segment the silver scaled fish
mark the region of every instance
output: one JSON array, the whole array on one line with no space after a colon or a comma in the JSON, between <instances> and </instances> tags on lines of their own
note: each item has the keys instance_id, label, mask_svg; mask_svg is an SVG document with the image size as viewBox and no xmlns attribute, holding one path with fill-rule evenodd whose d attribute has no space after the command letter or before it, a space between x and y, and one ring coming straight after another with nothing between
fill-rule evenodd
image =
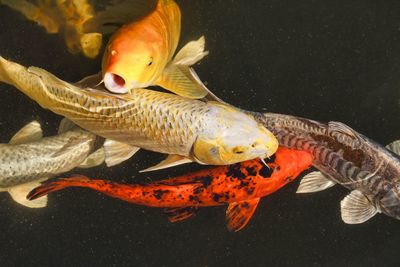
<instances>
[{"instance_id":1,"label":"silver scaled fish","mask_svg":"<svg viewBox=\"0 0 400 267\"><path fill-rule=\"evenodd\" d=\"M46 71L36 67L27 68L16 63L0 58L0 80L16 87L44 108L49 109L57 114L64 116L83 128L107 139L105 143L106 162L108 166L117 164L131 157L140 148L171 155L159 164L147 170L158 169L193 161L203 164L218 165L226 165L251 159L268 157L275 153L279 145L273 134L255 120L252 116L227 105L212 101L208 102L190 99L176 95L144 89L135 89L130 95L114 95L106 92L88 88L84 89L63 81Z\"/></svg>"},{"instance_id":2,"label":"silver scaled fish","mask_svg":"<svg viewBox=\"0 0 400 267\"><path fill-rule=\"evenodd\" d=\"M314 156L313 166L320 171L312 172L303 178L297 191L299 193L317 192L338 184L352 191L341 202L341 216L344 222L351 224L363 223L379 212L400 220L400 141L396 141L390 144L385 148L342 123L336 122L322 123L315 121L292 116L269 113L254 113L257 120L273 132L279 140L281 146L308 151Z\"/></svg>"},{"instance_id":3,"label":"silver scaled fish","mask_svg":"<svg viewBox=\"0 0 400 267\"><path fill-rule=\"evenodd\" d=\"M95 151L96 141L96 135L88 132L72 124L64 119L60 126L58 135L50 137L42 137L42 131L39 123L36 121L29 123L14 135L8 144L0 144L0 191L8 191L12 198L18 203L31 208L38 208L45 207L47 203L46 197L31 201L26 200L27 193L40 184L40 182L48 179L54 176L68 171L76 167L87 168L101 164L104 160L104 150L101 148Z\"/></svg>"}]
</instances>

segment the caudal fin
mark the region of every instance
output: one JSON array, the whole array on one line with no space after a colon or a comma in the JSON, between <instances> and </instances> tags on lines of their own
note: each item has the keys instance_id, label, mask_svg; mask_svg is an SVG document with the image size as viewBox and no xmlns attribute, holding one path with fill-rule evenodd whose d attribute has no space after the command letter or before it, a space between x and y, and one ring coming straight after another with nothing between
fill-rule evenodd
<instances>
[{"instance_id":1,"label":"caudal fin","mask_svg":"<svg viewBox=\"0 0 400 267\"><path fill-rule=\"evenodd\" d=\"M33 200L39 198L48 194L52 192L54 192L70 187L85 187L85 184L91 181L90 179L85 176L83 176L79 175L72 178L63 178L46 182L44 183L40 186L35 188L30 192L28 194L26 197L29 200Z\"/></svg>"},{"instance_id":2,"label":"caudal fin","mask_svg":"<svg viewBox=\"0 0 400 267\"><path fill-rule=\"evenodd\" d=\"M14 81L10 78L9 73L7 70L9 65L10 65L10 61L7 60L0 56L0 81L5 83L12 84L13 82Z\"/></svg>"}]
</instances>

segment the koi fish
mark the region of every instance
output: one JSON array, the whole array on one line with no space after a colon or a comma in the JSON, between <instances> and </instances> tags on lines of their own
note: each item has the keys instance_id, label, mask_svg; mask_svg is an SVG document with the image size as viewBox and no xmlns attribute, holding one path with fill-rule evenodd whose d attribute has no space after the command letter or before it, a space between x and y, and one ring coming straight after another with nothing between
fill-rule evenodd
<instances>
[{"instance_id":1,"label":"koi fish","mask_svg":"<svg viewBox=\"0 0 400 267\"><path fill-rule=\"evenodd\" d=\"M306 151L312 154L314 158L313 164L319 171L310 173L303 178L297 191L299 193L317 192L338 184L343 186L352 192L341 201L341 216L344 222L350 224L364 223L378 213L385 214L396 219L400 219L400 141L396 141L390 144L385 148L342 123L336 122L330 122L326 124L311 120L292 116L269 113L254 113L256 119L274 133L282 146Z\"/></svg>"},{"instance_id":2,"label":"koi fish","mask_svg":"<svg viewBox=\"0 0 400 267\"><path fill-rule=\"evenodd\" d=\"M87 0L52 0L42 1L37 5L31 2L24 0L0 0L0 4L3 4L23 14L28 19L37 23L41 26L45 28L47 32L52 34L59 33L63 34L69 51L74 54L81 53L89 58L95 58L99 54L102 43L102 33L98 32L84 32L83 25L96 15L92 7Z\"/></svg>"},{"instance_id":3,"label":"koi fish","mask_svg":"<svg viewBox=\"0 0 400 267\"><path fill-rule=\"evenodd\" d=\"M106 162L108 166L113 166L129 158L141 148L158 152L169 154L168 158L159 164L146 170L155 170L193 161L203 164L218 165L226 165L256 158L266 158L275 153L278 147L278 142L271 132L255 121L254 117L227 105L212 101L206 102L198 100L194 100L172 94L143 89L135 89L131 95L117 95L89 88L83 89L61 80L44 70L36 67L25 67L0 57L0 81L13 85L44 108L49 109L57 114L67 117L82 128L108 139L105 143Z\"/></svg>"},{"instance_id":4,"label":"koi fish","mask_svg":"<svg viewBox=\"0 0 400 267\"><path fill-rule=\"evenodd\" d=\"M39 183L54 176L68 171L76 167L87 168L99 165L104 161L104 150L101 148L95 151L96 139L98 138L93 134L73 125L64 119L60 126L58 135L50 137L42 137L42 131L39 123L36 121L29 123L14 135L8 144L0 144L0 191L7 191L16 202L27 207L34 208L39 208L47 206L47 197L40 198L32 202L26 200L26 194L34 188L41 184Z\"/></svg>"},{"instance_id":5,"label":"koi fish","mask_svg":"<svg viewBox=\"0 0 400 267\"><path fill-rule=\"evenodd\" d=\"M226 216L228 229L232 231L239 231L245 227L254 213L261 198L271 194L293 180L303 171L310 167L313 158L308 152L279 148L276 154L276 159L267 166L258 160L252 160L229 166L222 166L200 171L170 179L152 182L145 185L131 184L123 184L102 180L92 180L83 176L78 176L71 178L59 179L47 182L36 188L28 194L27 199L31 200L68 187L86 187L103 193L109 196L123 200L134 204L152 207L166 208L166 212L171 222L181 221L192 217L200 207L228 205Z\"/></svg>"},{"instance_id":6,"label":"koi fish","mask_svg":"<svg viewBox=\"0 0 400 267\"><path fill-rule=\"evenodd\" d=\"M208 94L208 90L199 79L191 67L209 53L204 50L204 36L196 41L190 42L179 51L173 60L172 59L178 44L181 30L181 15L179 7L173 0L159 0L155 9L139 21L134 21L123 26L113 34L104 52L102 63L102 74L105 87L113 93L126 93L134 89L157 85L179 95L195 99L203 98Z\"/></svg>"}]
</instances>

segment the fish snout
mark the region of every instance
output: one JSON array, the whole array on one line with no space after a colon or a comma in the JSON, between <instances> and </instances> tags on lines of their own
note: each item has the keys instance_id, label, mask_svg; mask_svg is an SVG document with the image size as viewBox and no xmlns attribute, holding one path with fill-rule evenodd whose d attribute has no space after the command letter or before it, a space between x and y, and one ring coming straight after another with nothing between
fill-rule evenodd
<instances>
[{"instance_id":1,"label":"fish snout","mask_svg":"<svg viewBox=\"0 0 400 267\"><path fill-rule=\"evenodd\" d=\"M124 78L116 74L110 72L106 72L104 76L104 84L107 89L111 92L113 93L124 94L128 92L128 90L126 87L126 83Z\"/></svg>"}]
</instances>

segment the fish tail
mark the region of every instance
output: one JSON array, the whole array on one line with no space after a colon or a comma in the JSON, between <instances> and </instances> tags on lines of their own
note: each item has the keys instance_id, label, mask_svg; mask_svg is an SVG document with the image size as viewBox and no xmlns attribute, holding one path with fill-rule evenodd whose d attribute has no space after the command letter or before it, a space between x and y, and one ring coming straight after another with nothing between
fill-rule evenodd
<instances>
[{"instance_id":1,"label":"fish tail","mask_svg":"<svg viewBox=\"0 0 400 267\"><path fill-rule=\"evenodd\" d=\"M10 68L11 62L0 56L0 81L6 83L13 85L13 80L10 76Z\"/></svg>"},{"instance_id":2,"label":"fish tail","mask_svg":"<svg viewBox=\"0 0 400 267\"><path fill-rule=\"evenodd\" d=\"M31 192L30 191L26 197L29 200L33 200L39 198L48 194L52 192L60 191L61 190L70 187L91 187L90 184L92 180L84 176L79 175L71 178L62 178L55 180L44 182L41 186L34 188Z\"/></svg>"}]
</instances>

